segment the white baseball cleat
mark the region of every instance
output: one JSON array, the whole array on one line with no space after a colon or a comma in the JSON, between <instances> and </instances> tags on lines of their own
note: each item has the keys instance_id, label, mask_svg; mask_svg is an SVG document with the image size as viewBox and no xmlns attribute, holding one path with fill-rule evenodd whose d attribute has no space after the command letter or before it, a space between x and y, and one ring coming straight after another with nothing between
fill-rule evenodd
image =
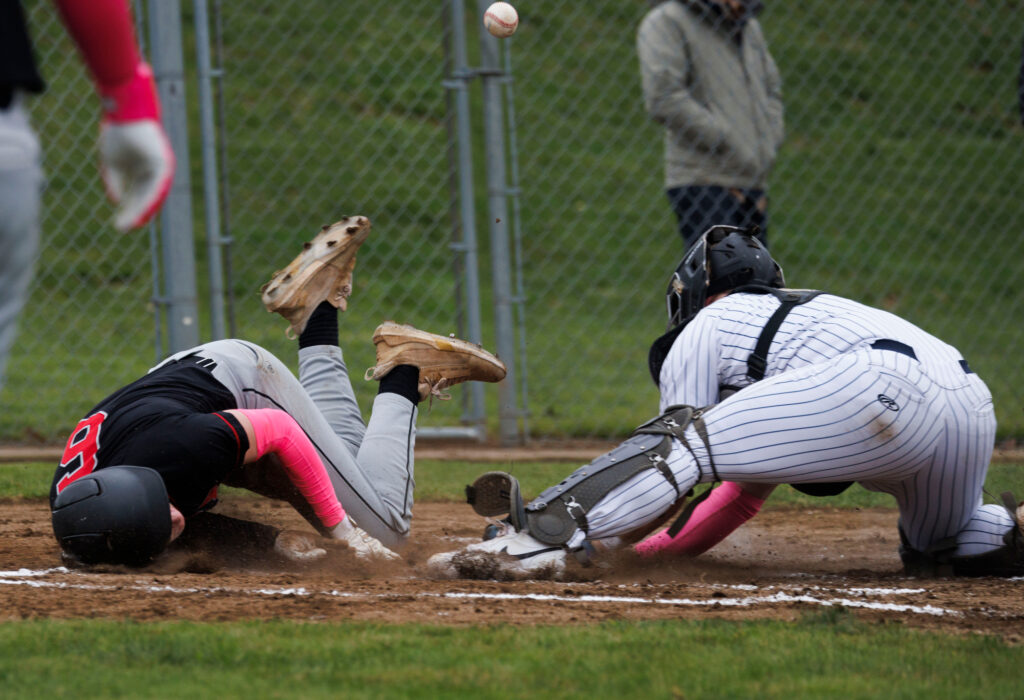
<instances>
[{"instance_id":1,"label":"white baseball cleat","mask_svg":"<svg viewBox=\"0 0 1024 700\"><path fill-rule=\"evenodd\" d=\"M492 539L472 544L460 550L432 555L426 564L430 574L439 578L454 579L458 578L512 580L531 578L558 579L564 574L567 552L564 547L542 543L525 531L516 531L507 525L506 532Z\"/></svg>"}]
</instances>

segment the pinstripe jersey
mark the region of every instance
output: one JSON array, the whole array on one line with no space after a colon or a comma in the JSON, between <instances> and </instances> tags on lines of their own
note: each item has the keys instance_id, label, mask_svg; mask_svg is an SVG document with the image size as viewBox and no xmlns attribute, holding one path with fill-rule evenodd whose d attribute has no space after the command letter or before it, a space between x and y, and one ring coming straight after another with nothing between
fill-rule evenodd
<instances>
[{"instance_id":1,"label":"pinstripe jersey","mask_svg":"<svg viewBox=\"0 0 1024 700\"><path fill-rule=\"evenodd\" d=\"M964 371L958 362L964 358L956 349L894 314L834 295L822 294L791 310L776 333L768 353L765 378L870 346L872 341L882 338L900 341L914 348L919 360L936 380L949 387L964 384ZM662 410L676 404L706 406L719 402L719 386L745 387L753 382L747 375L747 362L764 327L781 302L772 294L735 293L718 300L701 310L677 338L662 367L660 381Z\"/></svg>"},{"instance_id":2,"label":"pinstripe jersey","mask_svg":"<svg viewBox=\"0 0 1024 700\"><path fill-rule=\"evenodd\" d=\"M955 556L978 555L1000 547L1013 522L1002 506L982 504L982 489L994 442L996 427L990 392L953 347L895 315L837 296L822 294L792 309L782 322L769 349L764 380L754 382L747 376L748 360L766 323L782 303L772 294L734 293L703 308L676 338L659 373L662 410L676 403L708 408L704 414L711 455L691 425L687 430L688 448L677 439L667 460L676 486L654 469L645 470L609 492L587 515L590 537L597 539L626 533L654 520L694 484L716 480L781 484L857 481L870 490L890 493L896 499L907 544L920 552L955 542ZM914 354L892 349L871 347L876 340L898 341ZM720 385L744 389L719 403ZM581 530L569 544L582 540Z\"/></svg>"}]
</instances>

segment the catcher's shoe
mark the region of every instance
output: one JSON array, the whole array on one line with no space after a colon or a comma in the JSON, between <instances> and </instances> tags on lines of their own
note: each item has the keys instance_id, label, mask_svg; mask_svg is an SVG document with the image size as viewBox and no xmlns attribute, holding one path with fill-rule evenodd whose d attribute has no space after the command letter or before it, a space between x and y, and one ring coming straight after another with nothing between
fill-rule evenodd
<instances>
[{"instance_id":1,"label":"catcher's shoe","mask_svg":"<svg viewBox=\"0 0 1024 700\"><path fill-rule=\"evenodd\" d=\"M458 578L512 580L528 578L560 579L565 570L567 550L561 546L545 544L537 540L526 531L518 531L506 525L504 533L491 539L469 545L461 550L436 554L427 560L427 570L434 577L452 579Z\"/></svg>"},{"instance_id":2,"label":"catcher's shoe","mask_svg":"<svg viewBox=\"0 0 1024 700\"><path fill-rule=\"evenodd\" d=\"M421 401L432 395L446 400L451 397L442 391L456 384L470 380L493 382L501 381L506 375L506 367L502 361L476 344L455 338L437 335L419 330L411 326L387 321L378 326L373 336L376 352L377 364L365 372L366 380L378 380L399 365L411 365L419 368L419 389Z\"/></svg>"},{"instance_id":3,"label":"catcher's shoe","mask_svg":"<svg viewBox=\"0 0 1024 700\"><path fill-rule=\"evenodd\" d=\"M276 272L261 289L263 303L268 311L280 314L291 323L290 330L297 335L303 331L315 308L324 300L343 311L347 308L347 298L351 295L353 273L358 248L369 234L371 227L369 219L363 216L352 216L323 227L313 240L305 244L302 252L284 269Z\"/></svg>"}]
</instances>

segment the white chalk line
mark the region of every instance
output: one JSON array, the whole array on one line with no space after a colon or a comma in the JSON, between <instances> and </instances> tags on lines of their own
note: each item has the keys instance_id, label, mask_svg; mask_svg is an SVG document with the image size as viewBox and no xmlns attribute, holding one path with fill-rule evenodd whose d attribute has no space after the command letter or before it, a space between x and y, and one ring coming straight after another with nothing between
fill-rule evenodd
<instances>
[{"instance_id":1,"label":"white chalk line","mask_svg":"<svg viewBox=\"0 0 1024 700\"><path fill-rule=\"evenodd\" d=\"M766 595L751 595L735 598L726 596L707 599L673 598L654 598L639 596L573 595L453 592L441 593L422 592L411 595L415 598L439 598L459 600L505 601L526 600L544 602L624 604L631 605L660 605L694 607L752 607L765 604L796 602L830 607L838 605L843 607L938 616L961 616L963 612L934 606L878 602L862 599L871 596L882 596L924 593L926 588L865 588L833 589L817 586L796 586L802 593L794 594L782 590ZM39 580L49 575L71 573L67 568L59 567L54 569L34 570L0 571L0 585L79 590L126 590L156 593L191 594L220 594L299 597L323 596L370 600L406 599L410 594L370 594L331 590L310 590L304 587L272 588L196 587L178 587L167 585L115 585ZM698 587L749 591L759 589L752 585L694 584ZM822 598L807 594L809 590L823 592ZM767 586L765 590L771 591L777 586ZM841 596L862 596L860 599Z\"/></svg>"}]
</instances>

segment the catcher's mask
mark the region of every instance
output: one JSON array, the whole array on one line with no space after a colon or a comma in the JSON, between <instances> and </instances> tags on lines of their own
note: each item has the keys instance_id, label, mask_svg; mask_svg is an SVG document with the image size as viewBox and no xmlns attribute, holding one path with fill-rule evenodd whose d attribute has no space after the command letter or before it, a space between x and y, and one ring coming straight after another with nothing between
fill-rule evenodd
<instances>
[{"instance_id":1,"label":"catcher's mask","mask_svg":"<svg viewBox=\"0 0 1024 700\"><path fill-rule=\"evenodd\" d=\"M777 288L784 287L783 271L756 236L759 230L756 226L747 228L724 225L716 225L706 230L687 252L671 276L666 294L669 330L687 322L702 309L708 296L746 285L760 285Z\"/></svg>"},{"instance_id":2,"label":"catcher's mask","mask_svg":"<svg viewBox=\"0 0 1024 700\"><path fill-rule=\"evenodd\" d=\"M134 466L113 466L98 470L76 480L64 488L53 503L52 522L54 533L64 553L82 564L112 563L138 566L149 562L169 544L171 533L171 523L168 494L162 477L152 468Z\"/></svg>"}]
</instances>

